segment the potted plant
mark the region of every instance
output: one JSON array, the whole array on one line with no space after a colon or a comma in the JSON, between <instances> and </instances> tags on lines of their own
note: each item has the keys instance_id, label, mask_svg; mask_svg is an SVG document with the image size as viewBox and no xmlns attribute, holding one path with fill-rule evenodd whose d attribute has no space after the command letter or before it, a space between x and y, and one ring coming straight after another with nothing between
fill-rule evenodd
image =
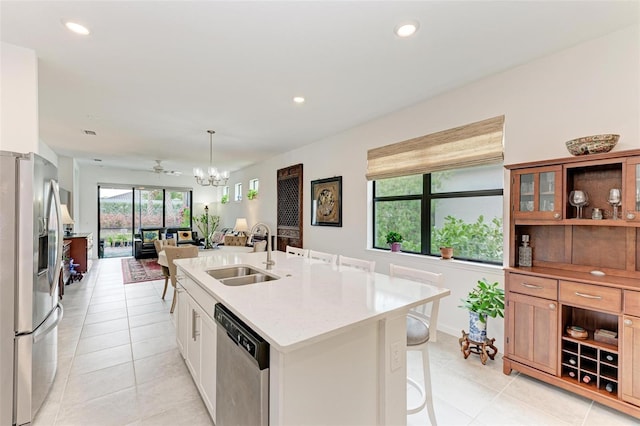
<instances>
[{"instance_id":1,"label":"potted plant","mask_svg":"<svg viewBox=\"0 0 640 426\"><path fill-rule=\"evenodd\" d=\"M249 189L249 190L247 194L247 198L250 200L252 200L258 196L258 191L254 189Z\"/></svg>"},{"instance_id":2,"label":"potted plant","mask_svg":"<svg viewBox=\"0 0 640 426\"><path fill-rule=\"evenodd\" d=\"M229 195L223 195L221 199L221 203L223 204L227 204L229 201Z\"/></svg>"},{"instance_id":3,"label":"potted plant","mask_svg":"<svg viewBox=\"0 0 640 426\"><path fill-rule=\"evenodd\" d=\"M451 259L453 255L453 248L454 242L458 242L461 238L465 238L465 236L461 234L463 230L464 222L461 220L449 215L445 217L443 228L433 228L433 240L435 244L440 250L442 258L446 260Z\"/></svg>"},{"instance_id":4,"label":"potted plant","mask_svg":"<svg viewBox=\"0 0 640 426\"><path fill-rule=\"evenodd\" d=\"M204 237L204 249L210 249L213 247L212 242L212 237L219 224L220 220L220 216L214 215L210 215L208 212L208 208L205 208L205 212L199 215L194 216L193 220Z\"/></svg>"},{"instance_id":5,"label":"potted plant","mask_svg":"<svg viewBox=\"0 0 640 426\"><path fill-rule=\"evenodd\" d=\"M404 239L403 239L402 235L394 231L391 231L386 234L386 243L390 245L392 253L393 252L399 252L401 248L401 244Z\"/></svg>"},{"instance_id":6,"label":"potted plant","mask_svg":"<svg viewBox=\"0 0 640 426\"><path fill-rule=\"evenodd\" d=\"M465 299L461 299L463 303L460 307L465 308L469 310L469 340L476 342L484 342L486 338L486 325L487 317L497 318L498 317L504 318L504 290L500 288L498 281L490 284L484 278L478 281L477 286L470 291Z\"/></svg>"}]
</instances>

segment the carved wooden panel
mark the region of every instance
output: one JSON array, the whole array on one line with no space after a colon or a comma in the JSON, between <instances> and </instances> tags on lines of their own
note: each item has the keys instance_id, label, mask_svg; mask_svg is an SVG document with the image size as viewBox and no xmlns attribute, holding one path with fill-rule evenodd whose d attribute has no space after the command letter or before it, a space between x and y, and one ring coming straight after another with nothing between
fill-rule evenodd
<instances>
[{"instance_id":1,"label":"carved wooden panel","mask_svg":"<svg viewBox=\"0 0 640 426\"><path fill-rule=\"evenodd\" d=\"M297 165L277 170L277 249L281 251L285 251L287 245L295 247L303 247L303 172L303 164L297 164Z\"/></svg>"}]
</instances>

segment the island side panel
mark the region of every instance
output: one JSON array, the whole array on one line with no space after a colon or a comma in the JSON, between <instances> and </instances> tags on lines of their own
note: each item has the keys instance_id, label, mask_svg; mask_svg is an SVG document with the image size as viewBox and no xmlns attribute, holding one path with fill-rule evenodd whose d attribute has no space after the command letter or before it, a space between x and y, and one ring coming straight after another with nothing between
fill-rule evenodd
<instances>
[{"instance_id":1,"label":"island side panel","mask_svg":"<svg viewBox=\"0 0 640 426\"><path fill-rule=\"evenodd\" d=\"M379 342L378 346L379 356L379 400L385 403L379 403L379 425L406 425L407 415L407 359L406 342L407 338L406 319L408 311L397 315L388 317L378 322L379 332Z\"/></svg>"},{"instance_id":2,"label":"island side panel","mask_svg":"<svg viewBox=\"0 0 640 426\"><path fill-rule=\"evenodd\" d=\"M406 424L406 341L405 320L403 316L392 320L384 320L352 328L344 333L288 353L280 353L272 347L270 363L270 425L363 425ZM393 372L390 367L391 346L389 342L399 342L401 363Z\"/></svg>"}]
</instances>

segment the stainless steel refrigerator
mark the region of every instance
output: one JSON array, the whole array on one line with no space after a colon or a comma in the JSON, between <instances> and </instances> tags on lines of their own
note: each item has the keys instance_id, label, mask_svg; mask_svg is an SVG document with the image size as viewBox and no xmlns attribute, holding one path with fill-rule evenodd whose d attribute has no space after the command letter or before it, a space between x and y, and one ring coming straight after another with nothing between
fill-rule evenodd
<instances>
[{"instance_id":1,"label":"stainless steel refrigerator","mask_svg":"<svg viewBox=\"0 0 640 426\"><path fill-rule=\"evenodd\" d=\"M56 166L35 154L23 154L0 151L0 425L20 425L30 423L49 392L57 371L57 344L58 324L62 317L62 308L59 302L58 280L62 261L62 228Z\"/></svg>"}]
</instances>

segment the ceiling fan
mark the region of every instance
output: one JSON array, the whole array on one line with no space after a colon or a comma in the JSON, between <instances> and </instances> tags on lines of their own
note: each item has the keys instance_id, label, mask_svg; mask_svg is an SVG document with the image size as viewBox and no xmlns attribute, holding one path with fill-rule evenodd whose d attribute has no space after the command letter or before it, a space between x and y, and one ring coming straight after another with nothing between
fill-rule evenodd
<instances>
[{"instance_id":1,"label":"ceiling fan","mask_svg":"<svg viewBox=\"0 0 640 426\"><path fill-rule=\"evenodd\" d=\"M162 160L153 160L157 163L153 166L152 171L155 173L160 174L162 173L168 175L176 176L180 176L183 172L172 170L165 170L161 163Z\"/></svg>"}]
</instances>

